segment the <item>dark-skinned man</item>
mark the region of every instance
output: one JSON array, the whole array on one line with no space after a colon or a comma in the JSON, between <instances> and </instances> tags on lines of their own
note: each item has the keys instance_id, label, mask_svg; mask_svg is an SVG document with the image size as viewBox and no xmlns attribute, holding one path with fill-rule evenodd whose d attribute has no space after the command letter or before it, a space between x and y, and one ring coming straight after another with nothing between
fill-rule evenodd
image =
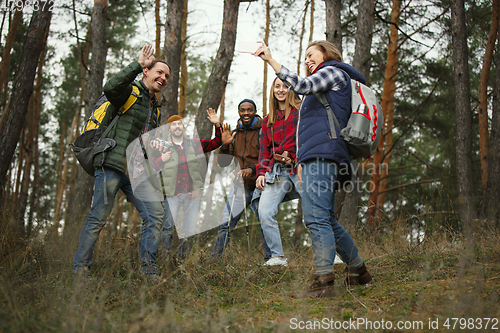
<instances>
[{"instance_id":1,"label":"dark-skinned man","mask_svg":"<svg viewBox=\"0 0 500 333\"><path fill-rule=\"evenodd\" d=\"M233 133L233 139L231 143L222 145L220 149L220 154L218 158L218 162L221 167L227 167L235 158L239 164L239 171L228 195L228 199L224 208L221 227L219 228L213 251L212 256L221 256L229 241L231 231L235 228L246 207L250 205L253 193L256 186L256 166L258 162L259 154L259 135L262 123L262 119L257 113L257 108L255 102L250 99L244 99L239 103L238 108L239 119L235 130ZM271 257L271 252L262 236L265 255L265 261Z\"/></svg>"}]
</instances>

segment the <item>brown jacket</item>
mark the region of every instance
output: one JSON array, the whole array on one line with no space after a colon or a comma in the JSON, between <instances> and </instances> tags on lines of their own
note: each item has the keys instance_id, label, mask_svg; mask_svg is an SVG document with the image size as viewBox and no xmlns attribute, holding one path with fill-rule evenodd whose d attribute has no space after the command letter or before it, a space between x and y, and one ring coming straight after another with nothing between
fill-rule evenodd
<instances>
[{"instance_id":1,"label":"brown jacket","mask_svg":"<svg viewBox=\"0 0 500 333\"><path fill-rule=\"evenodd\" d=\"M259 154L259 146L260 148L259 137L260 131L262 124L262 118L258 115L256 115L256 121L252 128L248 129L242 126L239 119L235 130L237 133L235 138L231 144L229 144L227 150L222 147L220 149L220 154L218 158L218 162L221 167L226 167L231 163L235 156L239 163L240 169L251 168L253 172L251 176L245 180L245 187L252 191L255 187L256 177L256 166L258 162Z\"/></svg>"}]
</instances>

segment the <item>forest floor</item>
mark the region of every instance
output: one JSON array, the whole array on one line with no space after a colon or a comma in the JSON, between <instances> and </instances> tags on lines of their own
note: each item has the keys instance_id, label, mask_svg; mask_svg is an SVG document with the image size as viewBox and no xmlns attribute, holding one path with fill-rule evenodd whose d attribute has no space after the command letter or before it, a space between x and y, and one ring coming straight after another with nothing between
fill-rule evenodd
<instances>
[{"instance_id":1,"label":"forest floor","mask_svg":"<svg viewBox=\"0 0 500 333\"><path fill-rule=\"evenodd\" d=\"M494 331L500 329L500 236L498 231L478 228L470 247L464 246L460 239L441 233L433 233L417 244L409 242L395 232L380 236L353 234L375 282L370 285L347 290L343 283L345 276L343 264L336 265L336 297L320 299L292 299L289 294L303 290L309 275L314 272L311 247L301 247L300 252L286 251L290 262L287 268L262 268L262 254L256 253L249 257L244 233L236 234L223 260L211 260L208 250L194 249L193 254L180 265L160 255L159 261L162 281L152 284L142 282L137 273L137 242L124 240L102 241L95 247L91 279L83 281L74 278L71 272L74 247L66 242L32 243L20 254L4 255L0 267L0 332L287 332L295 330L359 332L368 331L403 332L458 331L462 329L473 331Z\"/></svg>"}]
</instances>

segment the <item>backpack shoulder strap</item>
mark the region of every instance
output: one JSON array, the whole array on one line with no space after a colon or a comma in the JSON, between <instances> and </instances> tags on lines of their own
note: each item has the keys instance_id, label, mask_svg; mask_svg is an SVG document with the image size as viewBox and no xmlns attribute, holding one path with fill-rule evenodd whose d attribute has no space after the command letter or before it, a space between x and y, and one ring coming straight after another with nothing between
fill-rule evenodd
<instances>
[{"instance_id":1,"label":"backpack shoulder strap","mask_svg":"<svg viewBox=\"0 0 500 333\"><path fill-rule=\"evenodd\" d=\"M315 96L321 104L325 107L331 131L331 138L336 140L337 136L336 131L337 133L336 127L340 132L340 125L328 101L324 92L320 92L320 93L315 94Z\"/></svg>"},{"instance_id":2,"label":"backpack shoulder strap","mask_svg":"<svg viewBox=\"0 0 500 333\"><path fill-rule=\"evenodd\" d=\"M133 83L132 87L132 91L128 99L118 111L118 114L121 115L123 114L130 109L130 108L137 100L140 95L139 88L135 85Z\"/></svg>"}]
</instances>

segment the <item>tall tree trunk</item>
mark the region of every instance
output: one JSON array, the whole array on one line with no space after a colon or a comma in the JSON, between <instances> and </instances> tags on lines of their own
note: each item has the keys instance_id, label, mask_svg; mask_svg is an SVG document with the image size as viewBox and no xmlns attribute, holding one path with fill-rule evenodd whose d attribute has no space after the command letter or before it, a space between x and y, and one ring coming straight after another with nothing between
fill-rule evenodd
<instances>
[{"instance_id":1,"label":"tall tree trunk","mask_svg":"<svg viewBox=\"0 0 500 333\"><path fill-rule=\"evenodd\" d=\"M388 49L381 104L383 110L384 122L389 125L392 131L392 119L388 119L389 108L394 106L395 83L398 63L397 47L398 49L397 41L398 35L397 26L399 23L401 0L394 0L391 15L391 21L390 32L390 40L388 45ZM368 224L373 225L376 221L377 215L376 211L381 208L378 204L378 199L380 188L382 184L382 180L387 180L382 178L382 174L387 174L387 170L383 170L387 167L384 154L384 144L386 137L390 135L392 141L392 133L389 134L387 125L385 125L382 131L382 140L380 140L374 155L373 168L373 172L371 180L372 187L368 205ZM393 147L386 147L386 152Z\"/></svg>"},{"instance_id":2,"label":"tall tree trunk","mask_svg":"<svg viewBox=\"0 0 500 333\"><path fill-rule=\"evenodd\" d=\"M217 109L221 101L224 90L225 91L231 64L233 59L235 47L237 23L240 0L225 0L224 5L224 9L221 38L219 47L201 102L198 111L196 119L196 126L200 139L208 139L211 135L213 126L206 118L206 110L209 108Z\"/></svg>"},{"instance_id":3,"label":"tall tree trunk","mask_svg":"<svg viewBox=\"0 0 500 333\"><path fill-rule=\"evenodd\" d=\"M155 0L155 15L156 29L155 50L155 57L156 59L160 59L161 55L161 31L160 10L160 0Z\"/></svg>"},{"instance_id":4,"label":"tall tree trunk","mask_svg":"<svg viewBox=\"0 0 500 333\"><path fill-rule=\"evenodd\" d=\"M67 125L64 120L61 125L61 130L59 148L59 153L57 167L57 173L56 190L54 202L54 207L53 232L53 236L58 237L58 232L59 222L61 219L61 210L63 198L65 187L65 182L63 178L63 167L65 160L65 155L66 131Z\"/></svg>"},{"instance_id":5,"label":"tall tree trunk","mask_svg":"<svg viewBox=\"0 0 500 333\"><path fill-rule=\"evenodd\" d=\"M267 101L267 89L268 71L268 67L267 63L264 62L263 71L263 92L262 90L263 98L262 107L263 117L267 116L268 112L267 107L268 102ZM266 18L265 33L264 42L267 46L269 41L270 19L270 0L266 0Z\"/></svg>"},{"instance_id":6,"label":"tall tree trunk","mask_svg":"<svg viewBox=\"0 0 500 333\"><path fill-rule=\"evenodd\" d=\"M342 5L341 0L325 0L326 12L326 40L330 42L335 45L342 55L342 42L341 19L341 13Z\"/></svg>"},{"instance_id":7,"label":"tall tree trunk","mask_svg":"<svg viewBox=\"0 0 500 333\"><path fill-rule=\"evenodd\" d=\"M390 164L392 155L393 144L394 108L394 97L396 89L396 84L398 65L398 31L396 26L399 26L399 21L401 10L401 0L394 0L391 15L391 21L397 25L391 25L390 34L390 42L388 48L388 57L384 81L381 104L382 109L386 112L387 116L385 122L385 148L382 168L379 168L380 173L379 194L377 198L377 208L375 212L375 218L377 222L381 221L385 199L389 173Z\"/></svg>"},{"instance_id":8,"label":"tall tree trunk","mask_svg":"<svg viewBox=\"0 0 500 333\"><path fill-rule=\"evenodd\" d=\"M315 4L314 0L310 0L311 4L310 19L310 27L308 43L310 44L312 41L314 29L314 20Z\"/></svg>"},{"instance_id":9,"label":"tall tree trunk","mask_svg":"<svg viewBox=\"0 0 500 333\"><path fill-rule=\"evenodd\" d=\"M359 3L358 9L357 28L355 38L355 48L353 62L353 66L361 73L369 84L369 79L371 67L371 52L374 18L374 0L360 0Z\"/></svg>"},{"instance_id":10,"label":"tall tree trunk","mask_svg":"<svg viewBox=\"0 0 500 333\"><path fill-rule=\"evenodd\" d=\"M4 48L2 52L2 59L0 63L0 95L2 94L5 84L8 79L10 59L11 52L14 42L17 30L22 20L23 10L15 10L13 18L10 24L9 31L7 35L5 44ZM2 124L0 122L0 130ZM20 8L24 8L24 4L23 6Z\"/></svg>"},{"instance_id":11,"label":"tall tree trunk","mask_svg":"<svg viewBox=\"0 0 500 333\"><path fill-rule=\"evenodd\" d=\"M371 50L373 30L374 14L374 0L360 0L358 8L357 27L355 38L356 39L354 56L352 65L361 73L368 83L370 74L371 64ZM359 198L356 198L355 191L352 190L344 194L342 209L337 212L339 218L344 224L354 226L358 219L358 214ZM361 183L363 174L362 170L363 170L364 165L359 164L357 173Z\"/></svg>"},{"instance_id":12,"label":"tall tree trunk","mask_svg":"<svg viewBox=\"0 0 500 333\"><path fill-rule=\"evenodd\" d=\"M91 52L92 56L89 65L89 73L86 85L85 119L89 118L96 100L101 95L107 54L106 35L107 9L107 0L95 0L91 18L92 26L92 41ZM91 202L93 186L93 178L86 173L80 166L77 169L78 174L75 185L74 196L71 200L73 206L68 215L66 222L73 226L79 225L87 213Z\"/></svg>"},{"instance_id":13,"label":"tall tree trunk","mask_svg":"<svg viewBox=\"0 0 500 333\"><path fill-rule=\"evenodd\" d=\"M496 221L496 226L500 228L500 34L497 34L497 43L496 47L497 51L496 58L495 83L493 85L493 103L491 124L489 156L488 173L488 179L486 189L484 208L485 217L492 222Z\"/></svg>"},{"instance_id":14,"label":"tall tree trunk","mask_svg":"<svg viewBox=\"0 0 500 333\"><path fill-rule=\"evenodd\" d=\"M305 28L306 16L308 9L310 1L309 0L305 2L305 7L303 11L303 15L302 19L301 28L299 39L299 46L297 64L297 74L301 75L300 74L300 66L302 63L303 40L305 32Z\"/></svg>"},{"instance_id":15,"label":"tall tree trunk","mask_svg":"<svg viewBox=\"0 0 500 333\"><path fill-rule=\"evenodd\" d=\"M467 38L465 22L464 0L458 0L453 2L451 7L452 41L454 72L456 122L456 163L459 212L460 220L465 237L470 237L471 223L474 216L475 205L474 203L472 175L473 174L472 161L472 114L470 104L470 87L468 61L468 55Z\"/></svg>"},{"instance_id":16,"label":"tall tree trunk","mask_svg":"<svg viewBox=\"0 0 500 333\"><path fill-rule=\"evenodd\" d=\"M181 59L182 45L183 42L181 36L184 1L188 0L167 0L167 15L165 25L165 31L164 58L169 64L171 69L170 73L170 77L165 87L161 93L163 97L160 108L163 120L166 121L169 117L178 113L179 72Z\"/></svg>"},{"instance_id":17,"label":"tall tree trunk","mask_svg":"<svg viewBox=\"0 0 500 333\"><path fill-rule=\"evenodd\" d=\"M76 110L71 127L75 129L72 133L73 137L75 137L79 134L80 120L82 113L82 108L85 115L84 107L86 96L87 74L87 66L89 61L89 57L92 35L92 22L90 22L87 32L84 46L82 47L77 38L77 43L79 50L80 78L80 96L78 109ZM71 176L66 187L66 208L64 211L64 216L65 222L63 230L63 236L68 236L68 230L74 229L75 221L74 215L71 219L70 216L70 209L67 209L70 203L74 202L75 198L76 180L81 168L77 163L75 158L73 157L70 169L71 169ZM74 16L75 24L75 29L78 35L76 16ZM69 160L65 164L69 166ZM89 178L86 174L84 177ZM66 175L64 179L68 179ZM69 152L67 156L69 159ZM70 137L70 142L72 142Z\"/></svg>"},{"instance_id":18,"label":"tall tree trunk","mask_svg":"<svg viewBox=\"0 0 500 333\"><path fill-rule=\"evenodd\" d=\"M26 117L29 101L33 90L34 80L40 54L44 47L44 35L50 24L52 12L48 10L54 2L50 1L42 10L35 11L30 22L22 52L20 63L13 85L11 100L8 110L3 111L8 113L6 116L3 128L0 132L0 145L2 148L0 151L0 202L4 202L4 198L3 193L7 179L5 177L10 166Z\"/></svg>"},{"instance_id":19,"label":"tall tree trunk","mask_svg":"<svg viewBox=\"0 0 500 333\"><path fill-rule=\"evenodd\" d=\"M31 181L31 171L34 159L35 159L36 139L38 137L39 121L41 106L41 100L42 92L41 94L43 79L43 69L46 53L46 46L45 46L41 53L38 65L36 82L34 94L32 96L30 113L28 116L28 132L26 146L26 157L23 174L23 179L17 205L17 220L22 224L24 224L24 216L26 211L26 207L28 203L28 194ZM44 44L46 45L49 31L49 27L47 27L44 38Z\"/></svg>"},{"instance_id":20,"label":"tall tree trunk","mask_svg":"<svg viewBox=\"0 0 500 333\"><path fill-rule=\"evenodd\" d=\"M488 127L487 96L487 90L489 77L497 33L499 22L500 0L492 0L492 22L490 28L489 37L486 46L484 59L479 81L479 88L478 93L479 103L478 114L479 124L480 146L481 173L483 189L486 190L486 186L488 177L488 156L489 142Z\"/></svg>"},{"instance_id":21,"label":"tall tree trunk","mask_svg":"<svg viewBox=\"0 0 500 333\"><path fill-rule=\"evenodd\" d=\"M187 84L188 80L187 59L186 47L187 41L187 26L188 4L188 0L184 0L184 5L182 23L181 37L182 43L182 47L180 69L180 83L178 113L183 119L185 116L185 111L187 103Z\"/></svg>"}]
</instances>

